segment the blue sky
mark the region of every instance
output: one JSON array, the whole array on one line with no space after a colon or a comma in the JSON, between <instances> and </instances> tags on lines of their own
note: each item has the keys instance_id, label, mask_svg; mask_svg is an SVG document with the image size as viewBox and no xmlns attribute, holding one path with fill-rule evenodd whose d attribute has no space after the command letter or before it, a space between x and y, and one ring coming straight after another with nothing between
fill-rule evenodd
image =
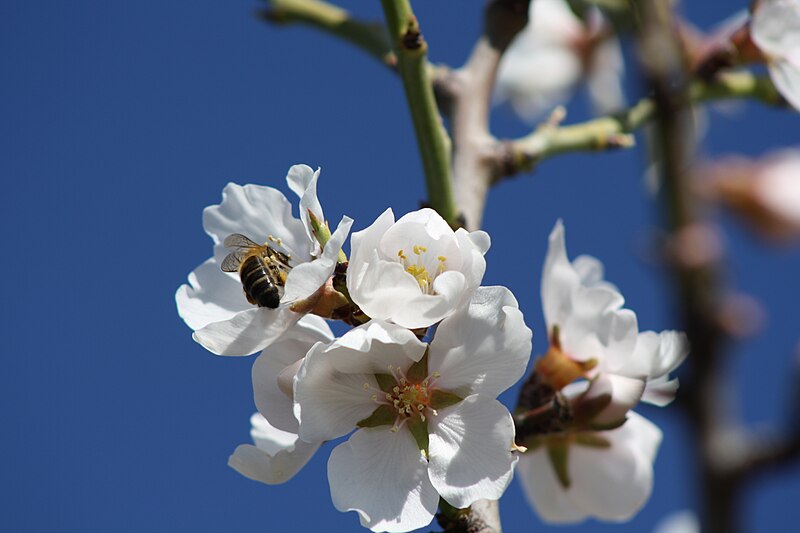
<instances>
[{"instance_id":1,"label":"blue sky","mask_svg":"<svg viewBox=\"0 0 800 533\"><path fill-rule=\"evenodd\" d=\"M326 453L320 453L293 481L270 488L245 479L226 466L228 453L248 438L248 417L254 409L250 381L251 359L218 358L196 345L175 311L174 293L189 271L211 254L210 240L201 229L201 208L218 201L227 181L273 185L288 193L283 179L289 166L300 162L323 167L319 193L331 221L349 214L361 230L388 206L401 213L416 209L425 197L420 163L401 87L393 75L350 47L306 28L270 28L252 17L258 2L76 0L72 2L5 2L0 5L0 133L3 143L0 171L6 191L0 198L0 226L9 234L2 285L4 370L0 374L3 467L0 512L5 529L16 531L357 531L357 517L332 508L325 472ZM606 263L608 277L620 287L645 330L676 327L667 272L646 261L645 244L659 224L659 206L645 193L642 150L604 154L563 156L492 190L484 223L493 240L485 283L506 285L514 291L534 333L534 354L546 349L538 288L547 235L558 217L565 221L570 254L592 253ZM740 393L731 407L755 428L783 421L792 384L787 373L798 344L799 249L766 247L736 220L724 217L729 285L759 298L769 315L762 333L732 348L727 370ZM692 506L694 494L691 444L678 409L641 410L664 429L665 439L657 461L654 496L640 515L625 527L587 523L581 531L647 531L666 514ZM723 113L713 109L704 154L757 154L800 142L798 114L746 104ZM416 2L433 61L461 64L480 28L480 1ZM800 468L795 468L760 478L744 495L743 515L748 530L766 530L799 519ZM527 505L515 481L500 504L509 533L546 530ZM705 28L729 14L728 1L688 4L689 17ZM497 134L518 135L527 129L507 109L499 108L493 121ZM585 98L580 94L570 105L569 122L587 118ZM379 3L349 2L366 16L379 17ZM516 389L501 398L512 406ZM633 93L638 89L634 74L628 82Z\"/></svg>"}]
</instances>

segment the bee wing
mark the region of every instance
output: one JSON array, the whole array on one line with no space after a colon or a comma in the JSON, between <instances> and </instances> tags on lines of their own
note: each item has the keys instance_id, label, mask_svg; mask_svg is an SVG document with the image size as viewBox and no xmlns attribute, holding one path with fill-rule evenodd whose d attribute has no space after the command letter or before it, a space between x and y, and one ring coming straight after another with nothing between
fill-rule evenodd
<instances>
[{"instance_id":1,"label":"bee wing","mask_svg":"<svg viewBox=\"0 0 800 533\"><path fill-rule=\"evenodd\" d=\"M258 248L261 246L256 243L247 237L243 235L238 233L234 233L225 238L223 243L225 247L230 248L238 248L243 249Z\"/></svg>"},{"instance_id":2,"label":"bee wing","mask_svg":"<svg viewBox=\"0 0 800 533\"><path fill-rule=\"evenodd\" d=\"M221 266L221 270L227 272L237 272L242 261L247 253L247 249L243 248L235 251L227 255L223 260Z\"/></svg>"}]
</instances>

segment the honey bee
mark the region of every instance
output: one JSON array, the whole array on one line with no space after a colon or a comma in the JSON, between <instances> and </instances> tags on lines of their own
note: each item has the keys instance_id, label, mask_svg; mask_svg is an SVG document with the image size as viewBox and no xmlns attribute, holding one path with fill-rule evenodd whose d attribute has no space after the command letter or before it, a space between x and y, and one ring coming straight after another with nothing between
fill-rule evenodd
<instances>
[{"instance_id":1,"label":"honey bee","mask_svg":"<svg viewBox=\"0 0 800 533\"><path fill-rule=\"evenodd\" d=\"M284 291L284 287L288 273L291 268L289 264L290 256L275 249L268 244L260 245L243 235L236 233L228 236L224 241L224 246L233 250L224 259L221 265L221 269L226 272L234 272L238 271L245 295L249 303L259 306L273 309L277 308ZM281 245L280 240L270 237L270 241Z\"/></svg>"}]
</instances>

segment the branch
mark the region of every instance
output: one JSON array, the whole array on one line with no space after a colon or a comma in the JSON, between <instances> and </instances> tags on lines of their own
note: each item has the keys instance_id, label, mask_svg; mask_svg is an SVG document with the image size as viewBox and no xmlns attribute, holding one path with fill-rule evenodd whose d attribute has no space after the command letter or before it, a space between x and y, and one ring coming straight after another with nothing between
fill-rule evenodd
<instances>
[{"instance_id":1,"label":"branch","mask_svg":"<svg viewBox=\"0 0 800 533\"><path fill-rule=\"evenodd\" d=\"M344 40L366 52L388 67L394 69L397 61L384 28L382 24L361 21L352 17L346 10L321 0L267 0L271 8L258 11L259 17L271 23L284 24L300 23L315 27Z\"/></svg>"},{"instance_id":2,"label":"branch","mask_svg":"<svg viewBox=\"0 0 800 533\"><path fill-rule=\"evenodd\" d=\"M732 439L733 428L729 421L727 386L721 366L724 345L727 340L717 318L722 307L719 257L707 257L702 261L689 261L680 253L688 246L696 248L711 248L696 236L709 234L698 230L706 225L701 216L698 201L692 190L694 143L689 107L691 95L671 17L671 6L657 0L642 0L635 6L641 8L641 21L637 28L639 51L646 79L653 93L654 143L659 155L659 169L662 179L667 224L672 234L671 241L678 246L670 263L680 299L679 308L691 346L690 379L683 388L694 435L700 472L702 507L702 530L729 533L736 531L740 522L736 515L739 485L731 475L730 465L735 459L737 440Z\"/></svg>"},{"instance_id":3,"label":"branch","mask_svg":"<svg viewBox=\"0 0 800 533\"><path fill-rule=\"evenodd\" d=\"M453 161L453 172L457 199L468 229L476 229L480 227L488 189L499 169L497 153L500 146L489 130L489 115L492 91L495 83L498 66L503 54L516 35L527 25L530 0L489 0L485 8L483 32L465 65L441 81L440 92L447 95L454 144Z\"/></svg>"},{"instance_id":4,"label":"branch","mask_svg":"<svg viewBox=\"0 0 800 533\"><path fill-rule=\"evenodd\" d=\"M546 123L529 135L520 139L505 142L505 149L497 154L504 159L495 164L505 171L498 178L532 170L537 163L546 158L563 153L587 151L601 151L634 146L635 141L631 134L654 119L656 107L652 98L644 98L626 111L610 116L594 119L583 123L560 127ZM720 75L710 82L696 81L690 85L687 95L690 101L695 103L725 99L755 99L767 104L782 105L784 101L768 77L760 77L748 72L732 72Z\"/></svg>"},{"instance_id":5,"label":"branch","mask_svg":"<svg viewBox=\"0 0 800 533\"><path fill-rule=\"evenodd\" d=\"M427 58L427 44L423 38L416 18L408 0L382 0L383 9L386 17L388 30L397 56L397 67L403 82L422 160L427 186L429 204L452 226L458 225L459 216L453 196L450 174L450 141L439 114L429 73Z\"/></svg>"}]
</instances>

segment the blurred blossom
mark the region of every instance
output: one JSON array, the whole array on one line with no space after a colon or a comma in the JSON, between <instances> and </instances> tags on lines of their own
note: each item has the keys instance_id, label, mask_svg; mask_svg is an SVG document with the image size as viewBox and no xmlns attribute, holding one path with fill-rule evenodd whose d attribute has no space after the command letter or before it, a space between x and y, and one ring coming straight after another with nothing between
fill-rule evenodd
<instances>
[{"instance_id":1,"label":"blurred blossom","mask_svg":"<svg viewBox=\"0 0 800 533\"><path fill-rule=\"evenodd\" d=\"M766 58L771 78L779 92L794 108L800 110L800 0L760 0L756 5L753 13L751 34L753 41Z\"/></svg>"},{"instance_id":2,"label":"blurred blossom","mask_svg":"<svg viewBox=\"0 0 800 533\"><path fill-rule=\"evenodd\" d=\"M785 239L797 239L800 235L800 151L791 149L772 154L760 161L753 161L741 159L729 159L714 164L704 169L709 181L701 185L703 192L720 201L753 224L761 233L770 238Z\"/></svg>"},{"instance_id":3,"label":"blurred blossom","mask_svg":"<svg viewBox=\"0 0 800 533\"><path fill-rule=\"evenodd\" d=\"M327 468L333 504L341 511L357 510L362 525L376 531L407 531L427 525L433 519L440 497L456 508L465 508L480 499L499 499L510 481L517 460L514 454L514 424L509 411L495 398L523 375L531 352L531 336L512 293L503 287L482 287L475 292L471 301L439 324L430 345L419 340L410 330L376 319L353 329L329 344L317 344L307 355L294 380L295 413L300 422L299 437L310 443L334 439L355 432L332 452Z\"/></svg>"},{"instance_id":4,"label":"blurred blossom","mask_svg":"<svg viewBox=\"0 0 800 533\"><path fill-rule=\"evenodd\" d=\"M300 198L300 221L292 216L290 203L280 191L270 187L229 183L224 189L222 203L204 208L202 225L214 244L213 256L189 274L188 284L181 285L176 294L178 312L188 326L194 330L193 338L211 352L220 355L248 355L267 347L289 329L306 313L312 310L323 295L336 265L339 251L349 232L353 220L344 216L323 251L314 237L310 210L318 221L325 220L316 192L319 169L315 172L305 164L291 167L286 179L290 187ZM238 272L222 272L221 267L224 260L232 250L224 244L227 237L238 234L286 255L290 264L277 266L286 278L279 287L280 303L275 309L248 303Z\"/></svg>"},{"instance_id":5,"label":"blurred blossom","mask_svg":"<svg viewBox=\"0 0 800 533\"><path fill-rule=\"evenodd\" d=\"M395 222L392 209L387 209L371 226L353 234L351 242L352 250L347 273L347 287L353 300L366 315L374 319L387 320L404 327L413 329L429 327L467 304L476 288L480 285L486 266L484 256L490 245L489 235L482 231L468 232L461 228L454 231L436 211L426 208L405 215Z\"/></svg>"},{"instance_id":6,"label":"blurred blossom","mask_svg":"<svg viewBox=\"0 0 800 533\"><path fill-rule=\"evenodd\" d=\"M699 520L694 512L687 510L683 510L672 513L663 518L654 528L653 533L701 533Z\"/></svg>"},{"instance_id":7,"label":"blurred blossom","mask_svg":"<svg viewBox=\"0 0 800 533\"><path fill-rule=\"evenodd\" d=\"M537 0L530 3L530 23L515 39L504 55L499 67L496 94L497 101L509 101L517 114L525 120L532 121L570 98L579 83L586 78L590 95L598 114L618 111L625 103L621 80L624 73L624 62L619 42L608 25L596 10L589 10L586 22L576 17L565 0Z\"/></svg>"}]
</instances>

